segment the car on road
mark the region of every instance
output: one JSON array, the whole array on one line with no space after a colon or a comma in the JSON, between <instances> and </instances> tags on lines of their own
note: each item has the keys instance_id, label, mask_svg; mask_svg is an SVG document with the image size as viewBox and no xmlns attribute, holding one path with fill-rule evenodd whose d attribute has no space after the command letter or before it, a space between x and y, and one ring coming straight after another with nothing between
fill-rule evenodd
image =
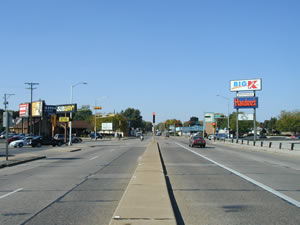
<instances>
[{"instance_id":1,"label":"car on road","mask_svg":"<svg viewBox=\"0 0 300 225\"><path fill-rule=\"evenodd\" d=\"M202 148L205 148L206 146L206 141L204 140L202 136L195 136L189 139L189 145L190 147L199 146Z\"/></svg>"},{"instance_id":2,"label":"car on road","mask_svg":"<svg viewBox=\"0 0 300 225\"><path fill-rule=\"evenodd\" d=\"M18 148L16 147L22 148L20 147L26 146L31 144L31 139L33 138L29 137L25 137L19 140L12 141L9 145L9 147L11 147Z\"/></svg>"},{"instance_id":3,"label":"car on road","mask_svg":"<svg viewBox=\"0 0 300 225\"><path fill-rule=\"evenodd\" d=\"M44 137L40 136L36 136L38 137L34 137L31 141L31 146L34 147L39 147L43 145L52 145L53 147L56 146L61 146L64 142L61 140L57 140L51 137L47 137L47 136Z\"/></svg>"},{"instance_id":4,"label":"car on road","mask_svg":"<svg viewBox=\"0 0 300 225\"><path fill-rule=\"evenodd\" d=\"M95 132L91 132L90 135L89 135L91 139L95 139ZM96 139L100 138L101 140L103 137L100 133L96 133Z\"/></svg>"},{"instance_id":5,"label":"car on road","mask_svg":"<svg viewBox=\"0 0 300 225\"><path fill-rule=\"evenodd\" d=\"M65 142L64 134L56 134L54 137L55 140L62 141L64 144ZM78 137L74 136L72 136L72 143L77 143L82 142L82 139ZM67 136L67 142L69 142L69 136Z\"/></svg>"}]
</instances>

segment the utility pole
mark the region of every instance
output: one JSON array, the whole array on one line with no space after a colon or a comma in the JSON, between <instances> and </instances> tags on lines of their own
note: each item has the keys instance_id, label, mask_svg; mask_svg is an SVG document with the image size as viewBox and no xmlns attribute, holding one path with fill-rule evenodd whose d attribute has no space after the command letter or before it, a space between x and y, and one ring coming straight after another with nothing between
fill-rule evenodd
<instances>
[{"instance_id":1,"label":"utility pole","mask_svg":"<svg viewBox=\"0 0 300 225\"><path fill-rule=\"evenodd\" d=\"M8 100L8 97L13 95L15 94L4 94L4 98L5 114L5 121L3 121L5 125L5 129L6 143L6 161L8 161L8 135L9 117L7 107L8 103L7 98Z\"/></svg>"},{"instance_id":2,"label":"utility pole","mask_svg":"<svg viewBox=\"0 0 300 225\"><path fill-rule=\"evenodd\" d=\"M34 131L32 130L33 128L32 112L32 108L33 94L33 90L37 88L34 88L35 85L39 85L39 83L27 82L28 83L24 83L30 86L31 87L25 89L30 89L31 93L31 99L30 104L31 102L30 107L30 134L32 134L32 136Z\"/></svg>"}]
</instances>

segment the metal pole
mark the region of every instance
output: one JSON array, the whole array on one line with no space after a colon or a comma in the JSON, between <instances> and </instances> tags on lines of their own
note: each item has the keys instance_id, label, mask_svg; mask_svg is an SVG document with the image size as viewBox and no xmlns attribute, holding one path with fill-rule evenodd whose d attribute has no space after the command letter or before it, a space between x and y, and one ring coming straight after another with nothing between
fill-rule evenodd
<instances>
[{"instance_id":1,"label":"metal pole","mask_svg":"<svg viewBox=\"0 0 300 225\"><path fill-rule=\"evenodd\" d=\"M4 94L4 98L5 114L6 116L5 121L3 121L5 124L5 131L6 135L5 133L6 142L5 147L6 145L6 161L8 161L8 133L9 129L8 128L9 124L8 120L9 122L9 118L7 106L8 103L7 98L12 95L15 95L13 94Z\"/></svg>"},{"instance_id":2,"label":"metal pole","mask_svg":"<svg viewBox=\"0 0 300 225\"><path fill-rule=\"evenodd\" d=\"M254 108L254 141L258 140L257 139L257 133L256 118L256 108ZM254 97L256 97L256 91L254 91Z\"/></svg>"},{"instance_id":3,"label":"metal pole","mask_svg":"<svg viewBox=\"0 0 300 225\"><path fill-rule=\"evenodd\" d=\"M239 110L237 107L236 112L236 142L238 142L239 136L239 131L238 120L238 116Z\"/></svg>"},{"instance_id":4,"label":"metal pole","mask_svg":"<svg viewBox=\"0 0 300 225\"><path fill-rule=\"evenodd\" d=\"M96 110L97 102L95 99L95 124L94 135L95 135L94 139L96 142L97 138L97 134L96 136L97 132L96 121Z\"/></svg>"},{"instance_id":5,"label":"metal pole","mask_svg":"<svg viewBox=\"0 0 300 225\"><path fill-rule=\"evenodd\" d=\"M228 119L227 117L228 121L228 125L227 123L228 127L228 139L229 141L230 132L230 128L229 115L230 117L229 112L229 98L228 100L228 114L227 112L228 116Z\"/></svg>"},{"instance_id":6,"label":"metal pole","mask_svg":"<svg viewBox=\"0 0 300 225\"><path fill-rule=\"evenodd\" d=\"M69 141L68 145L71 146L72 144L72 110L70 113L69 131ZM73 102L73 84L71 87L71 93L70 104L74 103Z\"/></svg>"}]
</instances>

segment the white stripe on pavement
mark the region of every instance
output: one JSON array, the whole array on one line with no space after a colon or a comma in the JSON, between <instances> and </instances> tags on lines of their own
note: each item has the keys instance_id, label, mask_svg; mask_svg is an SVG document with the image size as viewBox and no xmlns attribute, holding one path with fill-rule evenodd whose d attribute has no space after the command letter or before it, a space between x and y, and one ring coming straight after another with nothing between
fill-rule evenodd
<instances>
[{"instance_id":1,"label":"white stripe on pavement","mask_svg":"<svg viewBox=\"0 0 300 225\"><path fill-rule=\"evenodd\" d=\"M92 158L89 160L93 160L99 157L100 156L96 156Z\"/></svg>"},{"instance_id":2,"label":"white stripe on pavement","mask_svg":"<svg viewBox=\"0 0 300 225\"><path fill-rule=\"evenodd\" d=\"M207 158L207 157L196 152L176 142L176 144L185 149L207 160L217 165L222 168L227 170L236 175L258 186L269 192L290 203L298 207L300 207L300 202L294 199L290 198L290 197L275 190L270 187L263 184L247 176L236 171L217 162L211 159Z\"/></svg>"},{"instance_id":3,"label":"white stripe on pavement","mask_svg":"<svg viewBox=\"0 0 300 225\"><path fill-rule=\"evenodd\" d=\"M7 197L10 195L11 195L24 189L22 188L20 188L14 191L1 196L0 195L0 199Z\"/></svg>"}]
</instances>

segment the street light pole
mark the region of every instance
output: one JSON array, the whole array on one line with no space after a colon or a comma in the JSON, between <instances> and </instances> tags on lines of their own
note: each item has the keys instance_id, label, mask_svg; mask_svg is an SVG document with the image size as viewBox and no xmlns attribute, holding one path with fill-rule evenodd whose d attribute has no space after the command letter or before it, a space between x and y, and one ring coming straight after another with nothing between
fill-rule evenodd
<instances>
[{"instance_id":1,"label":"street light pole","mask_svg":"<svg viewBox=\"0 0 300 225\"><path fill-rule=\"evenodd\" d=\"M68 145L71 146L72 144L72 110L70 113L69 129L69 141ZM71 91L70 104L73 104L73 88L78 85L83 84L88 84L85 82L79 82L79 83L72 85L71 86Z\"/></svg>"},{"instance_id":2,"label":"street light pole","mask_svg":"<svg viewBox=\"0 0 300 225\"><path fill-rule=\"evenodd\" d=\"M3 121L6 126L5 125L5 130L6 134L5 132L6 144L6 161L8 161L8 132L9 120L8 116L9 117L7 108L8 100L7 102L8 97L13 95L15 94L4 94L4 100L5 112L6 118L5 116L5 121Z\"/></svg>"},{"instance_id":3,"label":"street light pole","mask_svg":"<svg viewBox=\"0 0 300 225\"><path fill-rule=\"evenodd\" d=\"M229 115L230 117L229 111L230 99L227 97L217 94L216 96L221 97L227 100L228 101L227 110L227 118L228 122L227 120L228 135L228 141L229 139L230 132L230 128Z\"/></svg>"}]
</instances>

